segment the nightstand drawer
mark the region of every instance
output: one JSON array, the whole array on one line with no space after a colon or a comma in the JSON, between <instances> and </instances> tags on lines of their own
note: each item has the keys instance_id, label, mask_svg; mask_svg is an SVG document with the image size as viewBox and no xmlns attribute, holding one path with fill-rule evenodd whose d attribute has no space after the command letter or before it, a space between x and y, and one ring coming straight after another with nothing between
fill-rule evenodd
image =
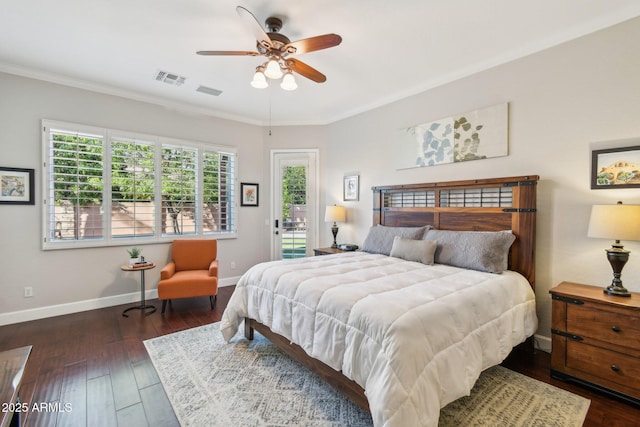
<instances>
[{"instance_id":1,"label":"nightstand drawer","mask_svg":"<svg viewBox=\"0 0 640 427\"><path fill-rule=\"evenodd\" d=\"M640 351L640 317L628 315L623 315L582 305L567 304L567 313L566 320L567 332L581 336L592 338L609 343L633 349Z\"/></svg>"},{"instance_id":2,"label":"nightstand drawer","mask_svg":"<svg viewBox=\"0 0 640 427\"><path fill-rule=\"evenodd\" d=\"M587 379L600 385L614 389L623 386L636 397L640 397L640 359L612 351L569 340L567 346L566 367L584 373Z\"/></svg>"}]
</instances>

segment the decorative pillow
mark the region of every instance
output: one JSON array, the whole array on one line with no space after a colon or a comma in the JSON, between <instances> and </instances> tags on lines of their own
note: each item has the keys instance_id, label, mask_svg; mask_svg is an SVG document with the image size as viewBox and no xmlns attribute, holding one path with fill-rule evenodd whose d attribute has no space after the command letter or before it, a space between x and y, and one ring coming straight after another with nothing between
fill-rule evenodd
<instances>
[{"instance_id":1,"label":"decorative pillow","mask_svg":"<svg viewBox=\"0 0 640 427\"><path fill-rule=\"evenodd\" d=\"M438 242L430 240L415 240L402 238L397 235L394 239L391 251L390 256L404 259L408 261L413 261L422 263L428 265L434 264L434 257Z\"/></svg>"},{"instance_id":2,"label":"decorative pillow","mask_svg":"<svg viewBox=\"0 0 640 427\"><path fill-rule=\"evenodd\" d=\"M464 268L494 273L501 273L508 268L508 254L515 237L510 230L494 232L456 231L431 229L426 234L425 239L437 241L438 245L435 255L435 262Z\"/></svg>"},{"instance_id":3,"label":"decorative pillow","mask_svg":"<svg viewBox=\"0 0 640 427\"><path fill-rule=\"evenodd\" d=\"M369 253L389 255L391 251L394 237L398 236L401 237L414 240L423 239L425 232L431 228L429 225L421 227L391 227L378 225L370 227L368 234L363 243L361 250Z\"/></svg>"}]
</instances>

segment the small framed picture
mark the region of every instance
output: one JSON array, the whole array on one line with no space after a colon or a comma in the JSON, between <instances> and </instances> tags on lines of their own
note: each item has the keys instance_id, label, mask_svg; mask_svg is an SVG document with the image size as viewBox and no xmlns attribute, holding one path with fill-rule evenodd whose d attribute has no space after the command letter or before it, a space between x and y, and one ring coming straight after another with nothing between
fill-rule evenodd
<instances>
[{"instance_id":1,"label":"small framed picture","mask_svg":"<svg viewBox=\"0 0 640 427\"><path fill-rule=\"evenodd\" d=\"M593 150L592 153L591 189L640 188L640 146L634 146L630 147L625 147L609 149Z\"/></svg>"},{"instance_id":2,"label":"small framed picture","mask_svg":"<svg viewBox=\"0 0 640 427\"><path fill-rule=\"evenodd\" d=\"M359 175L350 175L344 177L343 188L343 201L359 201Z\"/></svg>"},{"instance_id":3,"label":"small framed picture","mask_svg":"<svg viewBox=\"0 0 640 427\"><path fill-rule=\"evenodd\" d=\"M35 205L34 194L35 187L34 178L34 169L28 169L0 167L0 204L16 204Z\"/></svg>"},{"instance_id":4,"label":"small framed picture","mask_svg":"<svg viewBox=\"0 0 640 427\"><path fill-rule=\"evenodd\" d=\"M259 206L259 184L255 183L241 183L241 206Z\"/></svg>"}]
</instances>

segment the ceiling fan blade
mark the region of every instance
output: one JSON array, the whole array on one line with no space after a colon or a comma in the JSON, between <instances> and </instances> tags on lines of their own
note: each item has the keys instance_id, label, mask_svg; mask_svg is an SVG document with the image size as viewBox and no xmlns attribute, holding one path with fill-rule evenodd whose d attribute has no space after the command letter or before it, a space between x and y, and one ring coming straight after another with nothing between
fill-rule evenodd
<instances>
[{"instance_id":1,"label":"ceiling fan blade","mask_svg":"<svg viewBox=\"0 0 640 427\"><path fill-rule=\"evenodd\" d=\"M254 15L249 11L245 8L241 6L237 6L236 10L240 17L245 20L251 29L254 36L259 43L267 49L273 46L272 41Z\"/></svg>"},{"instance_id":2,"label":"ceiling fan blade","mask_svg":"<svg viewBox=\"0 0 640 427\"><path fill-rule=\"evenodd\" d=\"M293 71L311 80L316 82L321 83L326 81L326 76L317 70L301 61L292 58L288 58L285 62L287 67Z\"/></svg>"},{"instance_id":3,"label":"ceiling fan blade","mask_svg":"<svg viewBox=\"0 0 640 427\"><path fill-rule=\"evenodd\" d=\"M339 45L342 41L341 35L333 34L326 34L319 36L313 37L292 42L284 46L283 50L288 50L290 47L295 48L295 52L289 51L292 54L301 54L333 47Z\"/></svg>"},{"instance_id":4,"label":"ceiling fan blade","mask_svg":"<svg viewBox=\"0 0 640 427\"><path fill-rule=\"evenodd\" d=\"M197 51L196 53L199 55L207 55L228 56L256 56L261 55L257 52L247 51Z\"/></svg>"}]
</instances>

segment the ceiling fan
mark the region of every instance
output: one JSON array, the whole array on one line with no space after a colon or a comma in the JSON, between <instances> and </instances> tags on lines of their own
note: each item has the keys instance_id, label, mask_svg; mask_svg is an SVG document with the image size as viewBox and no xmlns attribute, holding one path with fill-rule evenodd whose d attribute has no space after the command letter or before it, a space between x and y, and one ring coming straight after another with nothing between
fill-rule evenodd
<instances>
[{"instance_id":1,"label":"ceiling fan","mask_svg":"<svg viewBox=\"0 0 640 427\"><path fill-rule=\"evenodd\" d=\"M292 42L284 35L280 33L282 26L282 20L276 17L268 17L265 22L267 31L264 30L252 13L242 6L237 6L236 11L250 27L257 41L257 51L201 51L195 52L199 55L228 56L265 56L269 60L257 67L251 86L258 88L264 88L269 87L266 78L275 79L282 79L281 87L286 90L293 90L297 88L292 72L319 83L326 81L326 76L314 68L291 56L325 49L339 45L342 40L341 36L334 34L327 34L304 39Z\"/></svg>"}]
</instances>

